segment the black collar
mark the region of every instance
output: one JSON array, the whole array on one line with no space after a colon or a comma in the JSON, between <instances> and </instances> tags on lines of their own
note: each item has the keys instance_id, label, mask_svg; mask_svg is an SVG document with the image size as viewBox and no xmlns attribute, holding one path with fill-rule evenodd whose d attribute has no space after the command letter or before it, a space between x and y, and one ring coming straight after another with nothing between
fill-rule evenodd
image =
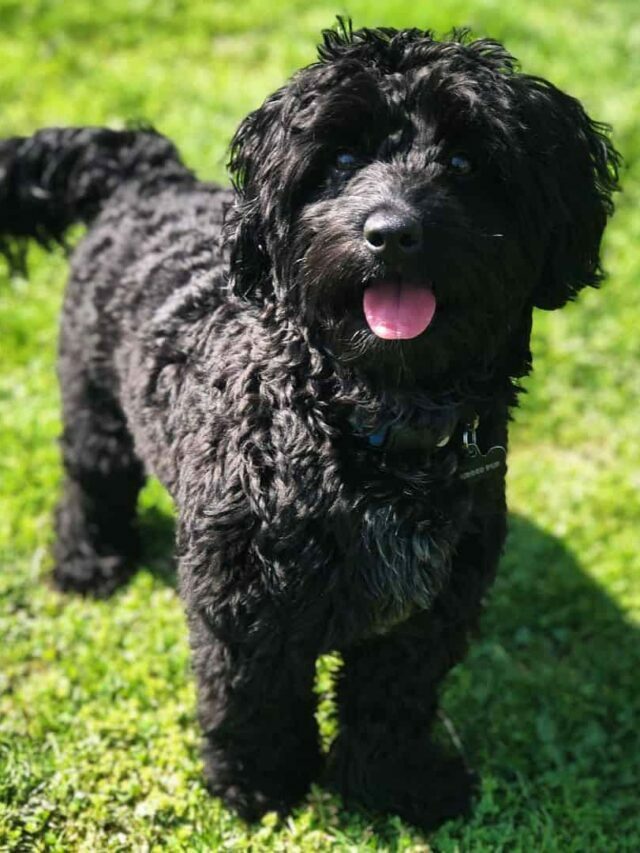
<instances>
[{"instance_id":1,"label":"black collar","mask_svg":"<svg viewBox=\"0 0 640 853\"><path fill-rule=\"evenodd\" d=\"M430 454L448 445L461 425L472 427L478 420L474 412L462 412L457 406L438 410L409 420L400 416L389 415L376 418L375 423L369 422L355 409L349 420L354 434L365 442L371 448L377 451L390 453L419 452Z\"/></svg>"},{"instance_id":2,"label":"black collar","mask_svg":"<svg viewBox=\"0 0 640 853\"><path fill-rule=\"evenodd\" d=\"M460 480L473 484L488 479L492 480L503 479L506 473L506 449L500 445L491 446L485 453L479 448L477 435L480 419L475 411L455 409L440 413L421 424L409 423L396 419L378 422L374 428L367 429L357 414L351 416L350 421L356 435L366 442L369 447L382 454L420 453L426 456L433 456L437 451L446 449L447 477L456 474Z\"/></svg>"}]
</instances>

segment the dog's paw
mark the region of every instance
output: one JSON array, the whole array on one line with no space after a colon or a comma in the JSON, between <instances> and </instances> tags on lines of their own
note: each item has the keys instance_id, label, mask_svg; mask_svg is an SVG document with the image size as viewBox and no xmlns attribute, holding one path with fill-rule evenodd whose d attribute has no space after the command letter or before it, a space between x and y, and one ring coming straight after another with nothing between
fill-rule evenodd
<instances>
[{"instance_id":1,"label":"dog's paw","mask_svg":"<svg viewBox=\"0 0 640 853\"><path fill-rule=\"evenodd\" d=\"M274 812L281 818L286 817L302 797L291 800L280 797L274 797L266 792L251 790L239 785L230 785L223 787L213 784L208 784L208 789L211 795L220 799L228 809L249 824L257 822L267 813Z\"/></svg>"},{"instance_id":2,"label":"dog's paw","mask_svg":"<svg viewBox=\"0 0 640 853\"><path fill-rule=\"evenodd\" d=\"M207 773L206 777L207 789L211 795L222 800L225 806L247 823L254 823L260 820L266 813L273 812L277 813L280 818L287 816L295 806L299 804L306 794L310 786L306 784L288 788L284 785L275 786L272 790L263 790L250 784L248 780L237 783L225 782Z\"/></svg>"},{"instance_id":3,"label":"dog's paw","mask_svg":"<svg viewBox=\"0 0 640 853\"><path fill-rule=\"evenodd\" d=\"M362 806L373 811L396 815L411 824L425 831L432 831L446 821L469 815L479 782L478 778L466 765L461 757L447 754L431 746L419 759L414 755L404 761L395 756L370 760L351 752L336 750L330 759L326 781L328 786L339 794L347 806Z\"/></svg>"},{"instance_id":4,"label":"dog's paw","mask_svg":"<svg viewBox=\"0 0 640 853\"><path fill-rule=\"evenodd\" d=\"M226 806L248 823L253 823L269 812L275 812L281 817L285 816L304 799L312 784L322 773L321 757L317 751L300 749L296 761L293 755L286 762L283 755L274 754L270 759L264 752L256 754L264 760L255 760L256 756L240 758L229 750L222 750L219 746L214 748L205 740L203 753L206 787L212 795L221 799Z\"/></svg>"},{"instance_id":5,"label":"dog's paw","mask_svg":"<svg viewBox=\"0 0 640 853\"><path fill-rule=\"evenodd\" d=\"M72 554L62 555L58 553L56 557L56 562L52 575L53 585L59 590L66 593L71 592L98 598L108 597L128 580L133 570L132 561L120 555Z\"/></svg>"}]
</instances>

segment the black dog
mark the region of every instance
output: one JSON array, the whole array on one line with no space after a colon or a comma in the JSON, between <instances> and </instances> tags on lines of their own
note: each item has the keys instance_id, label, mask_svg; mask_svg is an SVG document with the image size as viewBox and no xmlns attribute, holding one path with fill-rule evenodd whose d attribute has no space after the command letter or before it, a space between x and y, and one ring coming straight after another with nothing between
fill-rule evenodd
<instances>
[{"instance_id":1,"label":"black dog","mask_svg":"<svg viewBox=\"0 0 640 853\"><path fill-rule=\"evenodd\" d=\"M74 254L62 321L59 370L64 406L64 492L58 512L55 579L62 589L105 595L126 579L137 557L135 506L146 472L159 476L177 502L180 587L191 631L207 777L211 790L246 818L290 808L322 772L312 689L316 656L337 648L345 659L337 690L339 733L326 762L326 779L349 800L392 813L427 828L466 809L473 786L461 759L448 756L429 739L440 681L462 656L498 562L505 535L504 479L508 413L530 364L529 340L533 307L558 308L600 279L599 248L617 180L617 157L604 127L590 120L578 102L540 79L521 74L502 45L457 33L441 42L425 31L363 30L325 33L318 62L301 71L242 123L231 145L234 192L198 182L169 142L151 130L51 129L0 143L0 229L4 251L16 264L27 236L49 244L78 219L93 226Z\"/></svg>"}]
</instances>

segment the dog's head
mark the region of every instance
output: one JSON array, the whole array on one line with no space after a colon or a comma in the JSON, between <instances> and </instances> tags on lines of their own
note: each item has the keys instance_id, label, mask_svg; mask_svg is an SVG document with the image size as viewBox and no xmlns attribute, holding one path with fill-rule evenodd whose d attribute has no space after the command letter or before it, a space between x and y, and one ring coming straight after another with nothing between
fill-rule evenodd
<instances>
[{"instance_id":1,"label":"dog's head","mask_svg":"<svg viewBox=\"0 0 640 853\"><path fill-rule=\"evenodd\" d=\"M499 43L488 40L470 41L463 32L439 42L426 30L355 30L343 25L337 31L325 31L318 62L302 70L243 122L234 137L230 165L239 197L230 221L232 288L244 298L287 303L318 340L339 359L396 380L398 376L434 380L467 371L490 374L498 361L515 375L527 351L532 307L560 308L584 286L600 281L599 247L617 180L617 155L607 138L607 128L590 120L579 103L544 80L518 73L514 60Z\"/></svg>"}]
</instances>

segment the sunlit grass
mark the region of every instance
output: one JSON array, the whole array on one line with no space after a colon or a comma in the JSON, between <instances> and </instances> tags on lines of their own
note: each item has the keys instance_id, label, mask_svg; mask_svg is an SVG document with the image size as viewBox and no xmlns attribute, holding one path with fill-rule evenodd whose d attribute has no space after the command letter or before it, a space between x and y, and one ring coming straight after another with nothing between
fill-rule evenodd
<instances>
[{"instance_id":1,"label":"sunlit grass","mask_svg":"<svg viewBox=\"0 0 640 853\"><path fill-rule=\"evenodd\" d=\"M534 337L536 370L512 430L509 484L513 532L483 627L467 663L456 670L445 693L445 708L484 783L473 818L446 826L429 841L437 850L638 850L640 611L639 492L640 236L640 28L631 0L597 4L584 0L517 2L445 0L418 14L415 1L355 0L345 8L331 3L176 0L110 0L104 3L0 0L0 134L29 133L39 126L59 124L123 124L132 118L150 120L177 142L188 162L207 178L224 178L225 147L239 119L299 65L312 60L318 31L345 10L360 24L431 26L440 31L465 23L505 41L529 72L542 74L583 99L595 118L612 122L627 164L618 214L608 232L605 255L612 276L601 292L590 292L564 312L537 315ZM52 510L61 476L57 448L59 413L54 369L56 325L66 268L63 257L32 250L30 282L0 278L0 850L427 850L427 840L398 820L348 813L319 788L283 827L268 818L260 828L249 830L208 797L202 784L184 618L172 583L170 502L156 483L147 488L142 503L147 561L130 585L107 603L60 597L47 584ZM326 738L334 725L328 704L320 712ZM319 690L330 690L328 662L320 669Z\"/></svg>"}]
</instances>

